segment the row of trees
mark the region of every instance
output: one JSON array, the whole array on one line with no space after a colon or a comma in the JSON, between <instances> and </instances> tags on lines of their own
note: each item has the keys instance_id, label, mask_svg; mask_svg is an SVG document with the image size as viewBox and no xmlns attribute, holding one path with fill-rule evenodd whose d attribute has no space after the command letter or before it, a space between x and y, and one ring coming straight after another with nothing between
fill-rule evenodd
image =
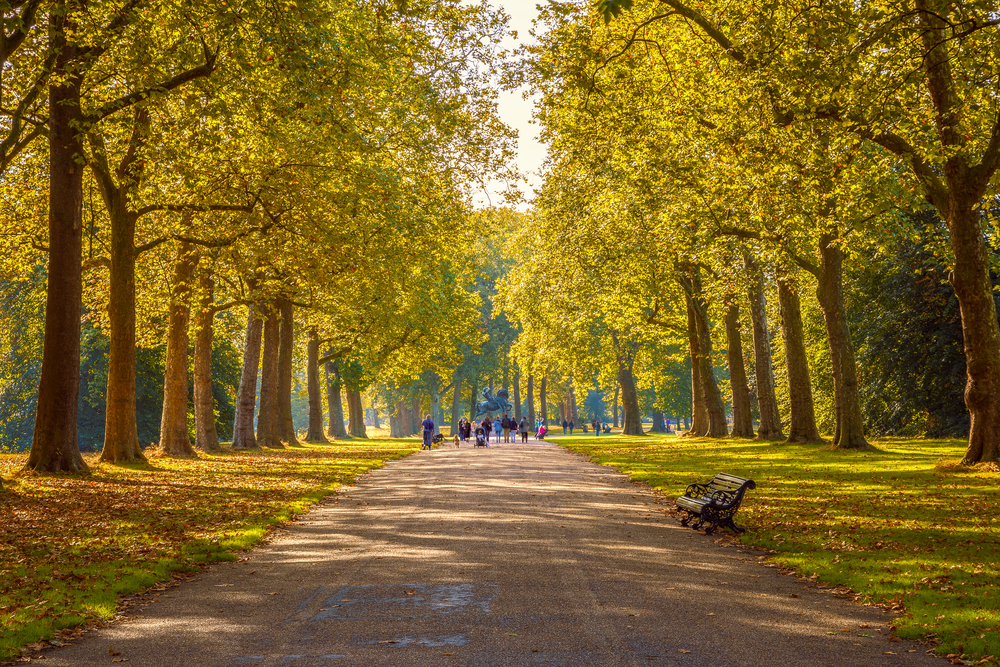
<instances>
[{"instance_id":1,"label":"row of trees","mask_svg":"<svg viewBox=\"0 0 1000 667\"><path fill-rule=\"evenodd\" d=\"M510 301L529 299L517 316L523 332L515 347L526 358L561 365L577 375L600 360L622 390L626 433L641 433L636 386L659 382L685 352L690 360L695 435L726 436L731 412L733 435L757 437L817 441L827 412L835 446L847 449L867 447L866 433L896 419L886 401L925 401L918 413L940 412L939 398L906 389L922 371L925 387L933 378L924 359L915 368L892 368L886 357L907 345L926 350L930 339L941 336L937 359L950 358L954 336L940 335L959 307L964 346L970 463L1000 458L1000 340L994 295L992 215L1000 147L996 22L989 5L980 3L798 4L737 6L710 2L603 0L599 3L552 3L541 11L536 45L524 49L524 77L541 98L536 115L552 148L533 217L517 242L538 259L517 266L507 286ZM865 292L880 280L868 267L850 265L857 256L888 273L902 268L926 275L929 286L947 276L954 293L906 300L922 309L901 331L889 331L880 319L896 310L884 298L861 304L851 291ZM830 410L817 411L816 392L831 395ZM866 364L860 371L855 339L862 333ZM881 343L910 334L889 349ZM903 292L904 283L881 284Z\"/></svg>"},{"instance_id":2,"label":"row of trees","mask_svg":"<svg viewBox=\"0 0 1000 667\"><path fill-rule=\"evenodd\" d=\"M171 4L134 0L98 2L20 0L1 6L0 60L4 73L0 120L0 264L4 291L38 307L25 323L6 313L2 390L35 410L28 468L41 471L84 471L78 440L81 321L107 339L107 378L102 460L118 462L144 458L137 434L137 349L162 349L164 374L159 446L166 455L193 455L188 426L190 365L193 371L195 445L207 451L217 448L217 397L213 401L212 362L223 346L244 350L235 408L234 448L294 442L289 399L295 358L306 351L311 390L324 363L335 387L344 386L353 419L361 424L359 393L377 380L400 381L428 368L413 350L445 360L480 337L456 324L475 315L472 275L456 251L470 241L471 192L488 178L506 175L513 135L497 118L491 69L499 58L506 17L484 3L428 2L296 3L215 2ZM261 373L260 414L254 425L258 367ZM37 377L37 394L23 390Z\"/></svg>"}]
</instances>

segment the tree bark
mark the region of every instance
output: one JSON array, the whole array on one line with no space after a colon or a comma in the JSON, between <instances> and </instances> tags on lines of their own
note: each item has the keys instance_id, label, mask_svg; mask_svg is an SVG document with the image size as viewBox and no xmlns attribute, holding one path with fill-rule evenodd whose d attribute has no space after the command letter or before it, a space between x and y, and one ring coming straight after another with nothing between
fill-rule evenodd
<instances>
[{"instance_id":1,"label":"tree bark","mask_svg":"<svg viewBox=\"0 0 1000 667\"><path fill-rule=\"evenodd\" d=\"M758 407L760 419L758 426L757 439L761 440L783 438L783 428L777 404L769 335L767 325L765 296L762 279L753 260L747 255L744 259L745 266L751 274L752 286L748 293L753 331L755 376L756 382Z\"/></svg>"},{"instance_id":2,"label":"tree bark","mask_svg":"<svg viewBox=\"0 0 1000 667\"><path fill-rule=\"evenodd\" d=\"M275 302L270 302L267 307L267 318L263 324L263 347L261 371L260 403L257 424L257 444L262 447L273 448L282 448L278 433L278 382L279 314Z\"/></svg>"},{"instance_id":3,"label":"tree bark","mask_svg":"<svg viewBox=\"0 0 1000 667\"><path fill-rule=\"evenodd\" d=\"M278 426L277 433L280 440L289 445L298 445L297 435L294 425L291 400L293 364L294 337L293 305L288 299L281 298L276 301L280 317L279 342L277 365L277 408Z\"/></svg>"},{"instance_id":4,"label":"tree bark","mask_svg":"<svg viewBox=\"0 0 1000 667\"><path fill-rule=\"evenodd\" d=\"M689 297L687 297L687 316L689 351L691 366L692 404L692 418L690 427L686 434L697 437L705 437L709 431L709 422L704 393L704 388L701 377L702 367L698 360L701 356L700 341L694 308Z\"/></svg>"},{"instance_id":5,"label":"tree bark","mask_svg":"<svg viewBox=\"0 0 1000 667\"><path fill-rule=\"evenodd\" d=\"M345 438L349 435L345 429L342 396L342 383L337 362L327 361L325 365L327 396L329 415L329 421L327 435L332 438Z\"/></svg>"},{"instance_id":6,"label":"tree bark","mask_svg":"<svg viewBox=\"0 0 1000 667\"><path fill-rule=\"evenodd\" d=\"M650 433L666 433L667 429L664 420L664 415L662 411L656 410L652 410L652 425L650 429Z\"/></svg>"},{"instance_id":7,"label":"tree bark","mask_svg":"<svg viewBox=\"0 0 1000 667\"><path fill-rule=\"evenodd\" d=\"M459 368L457 369L454 384L454 390L451 414L450 436L458 435L458 425L460 417L461 390L464 379Z\"/></svg>"},{"instance_id":8,"label":"tree bark","mask_svg":"<svg viewBox=\"0 0 1000 667\"><path fill-rule=\"evenodd\" d=\"M435 434L440 432L441 425L443 416L441 406L441 396L438 388L440 383L440 378L435 374L432 380L431 400L430 411L435 428Z\"/></svg>"},{"instance_id":9,"label":"tree bark","mask_svg":"<svg viewBox=\"0 0 1000 667\"><path fill-rule=\"evenodd\" d=\"M195 318L194 375L193 389L195 420L195 448L205 452L218 452L222 450L219 442L215 418L215 407L213 394L212 363L213 329L215 313L213 308L214 298L214 279L211 270L203 270L199 279L201 294L198 313Z\"/></svg>"},{"instance_id":10,"label":"tree bark","mask_svg":"<svg viewBox=\"0 0 1000 667\"><path fill-rule=\"evenodd\" d=\"M644 435L638 403L638 399L632 369L632 361L619 360L618 371L618 383L621 389L621 400L623 409L622 430L622 435Z\"/></svg>"},{"instance_id":11,"label":"tree bark","mask_svg":"<svg viewBox=\"0 0 1000 667\"><path fill-rule=\"evenodd\" d=\"M816 425L801 317L799 296L787 279L778 279L778 293L784 343L789 390L790 410L790 418L788 442L822 442Z\"/></svg>"},{"instance_id":12,"label":"tree bark","mask_svg":"<svg viewBox=\"0 0 1000 667\"><path fill-rule=\"evenodd\" d=\"M236 413L234 421L232 450L246 450L258 448L254 428L254 413L256 405L256 394L257 376L261 350L262 320L258 318L257 307L252 303L248 308L248 322L241 377L237 397Z\"/></svg>"},{"instance_id":13,"label":"tree bark","mask_svg":"<svg viewBox=\"0 0 1000 667\"><path fill-rule=\"evenodd\" d=\"M856 358L845 311L842 273L843 253L837 242L837 234L827 233L820 237L821 266L818 276L817 297L823 313L831 356L835 399L835 422L834 447L838 449L865 449L870 447L865 437L858 382Z\"/></svg>"},{"instance_id":14,"label":"tree bark","mask_svg":"<svg viewBox=\"0 0 1000 667\"><path fill-rule=\"evenodd\" d=\"M619 384L616 384L614 396L613 401L613 424L615 428L619 428L619 396L620 388Z\"/></svg>"},{"instance_id":15,"label":"tree bark","mask_svg":"<svg viewBox=\"0 0 1000 667\"><path fill-rule=\"evenodd\" d=\"M75 67L79 55L77 47L68 40L66 33L76 32L73 12L50 11L50 46L57 55L50 81L56 82L49 87L49 199L48 216L49 250L43 354L32 443L26 468L42 472L85 472L89 470L80 453L77 432L80 367L80 343L82 300L82 180L84 152L79 133L83 131L80 97L82 75Z\"/></svg>"},{"instance_id":16,"label":"tree bark","mask_svg":"<svg viewBox=\"0 0 1000 667\"><path fill-rule=\"evenodd\" d=\"M528 412L529 430L533 430L535 426L536 420L534 402L533 379L533 374L528 374L527 385L526 398L528 405Z\"/></svg>"},{"instance_id":17,"label":"tree bark","mask_svg":"<svg viewBox=\"0 0 1000 667\"><path fill-rule=\"evenodd\" d=\"M725 437L728 433L725 408L715 377L713 359L711 335L706 304L702 295L699 272L696 268L692 273L691 285L694 290L690 302L694 313L698 343L700 373L699 374L702 385L702 393L708 418L708 437Z\"/></svg>"},{"instance_id":18,"label":"tree bark","mask_svg":"<svg viewBox=\"0 0 1000 667\"><path fill-rule=\"evenodd\" d=\"M405 437L406 434L403 431L402 424L405 419L404 415L405 411L405 403L401 401L396 404L395 414L390 415L390 437L397 438Z\"/></svg>"},{"instance_id":19,"label":"tree bark","mask_svg":"<svg viewBox=\"0 0 1000 667\"><path fill-rule=\"evenodd\" d=\"M725 320L728 346L727 353L732 394L733 437L750 438L754 437L749 389L744 366L744 360L739 322L739 307L731 304L726 311Z\"/></svg>"},{"instance_id":20,"label":"tree bark","mask_svg":"<svg viewBox=\"0 0 1000 667\"><path fill-rule=\"evenodd\" d=\"M414 396L412 400L412 408L410 414L409 434L414 435L419 434L422 430L422 422L425 417L422 411L422 402L419 396Z\"/></svg>"},{"instance_id":21,"label":"tree bark","mask_svg":"<svg viewBox=\"0 0 1000 667\"><path fill-rule=\"evenodd\" d=\"M519 422L522 416L522 410L520 394L520 373L516 372L513 379L513 392L514 414L514 418Z\"/></svg>"},{"instance_id":22,"label":"tree bark","mask_svg":"<svg viewBox=\"0 0 1000 667\"><path fill-rule=\"evenodd\" d=\"M573 424L575 428L581 426L578 411L574 388L572 379L571 378L569 389L570 413L570 420ZM616 392L619 390L616 384ZM614 426L618 426L617 421Z\"/></svg>"},{"instance_id":23,"label":"tree bark","mask_svg":"<svg viewBox=\"0 0 1000 667\"><path fill-rule=\"evenodd\" d=\"M543 425L548 426L547 395L547 377L543 376L540 382L539 389L540 417Z\"/></svg>"},{"instance_id":24,"label":"tree bark","mask_svg":"<svg viewBox=\"0 0 1000 667\"><path fill-rule=\"evenodd\" d=\"M110 219L110 266L108 312L110 329L105 434L101 457L102 462L120 463L146 460L138 443L136 413L136 350L135 277L135 257L134 241L136 216L127 210L127 205L117 191L104 196Z\"/></svg>"},{"instance_id":25,"label":"tree bark","mask_svg":"<svg viewBox=\"0 0 1000 667\"><path fill-rule=\"evenodd\" d=\"M189 242L181 241L179 248L169 309L164 381L164 392L159 443L160 455L184 458L198 456L191 443L188 426L188 357L189 341L188 330L192 279L199 257Z\"/></svg>"},{"instance_id":26,"label":"tree bark","mask_svg":"<svg viewBox=\"0 0 1000 667\"><path fill-rule=\"evenodd\" d=\"M360 438L368 438L364 422L364 411L362 401L361 392L347 389L348 413L348 432L351 437Z\"/></svg>"},{"instance_id":27,"label":"tree bark","mask_svg":"<svg viewBox=\"0 0 1000 667\"><path fill-rule=\"evenodd\" d=\"M317 330L314 326L310 331L307 346L307 387L309 411L308 431L306 437L306 442L328 442L323 430L324 417L319 374L319 357L320 343Z\"/></svg>"},{"instance_id":28,"label":"tree bark","mask_svg":"<svg viewBox=\"0 0 1000 667\"><path fill-rule=\"evenodd\" d=\"M471 378L470 395L470 401L469 410L470 420L475 420L476 416L477 402L478 378Z\"/></svg>"}]
</instances>

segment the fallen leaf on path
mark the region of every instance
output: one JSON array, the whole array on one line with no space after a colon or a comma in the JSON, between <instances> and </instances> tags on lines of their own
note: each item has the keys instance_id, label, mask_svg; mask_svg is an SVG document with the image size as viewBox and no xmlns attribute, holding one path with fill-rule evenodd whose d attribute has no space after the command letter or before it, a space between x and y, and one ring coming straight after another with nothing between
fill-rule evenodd
<instances>
[{"instance_id":1,"label":"fallen leaf on path","mask_svg":"<svg viewBox=\"0 0 1000 667\"><path fill-rule=\"evenodd\" d=\"M898 653L889 651L884 651L884 654L893 655L898 655Z\"/></svg>"},{"instance_id":2,"label":"fallen leaf on path","mask_svg":"<svg viewBox=\"0 0 1000 667\"><path fill-rule=\"evenodd\" d=\"M789 595L791 596L789 597L794 598L798 598L800 597L799 594L793 593Z\"/></svg>"},{"instance_id":3,"label":"fallen leaf on path","mask_svg":"<svg viewBox=\"0 0 1000 667\"><path fill-rule=\"evenodd\" d=\"M693 652L689 650L679 649L679 652L683 654L689 654Z\"/></svg>"},{"instance_id":4,"label":"fallen leaf on path","mask_svg":"<svg viewBox=\"0 0 1000 667\"><path fill-rule=\"evenodd\" d=\"M441 655L446 656L451 656L455 654L452 652L442 652Z\"/></svg>"},{"instance_id":5,"label":"fallen leaf on path","mask_svg":"<svg viewBox=\"0 0 1000 667\"><path fill-rule=\"evenodd\" d=\"M376 643L381 644L393 644L398 643L398 640L383 640Z\"/></svg>"}]
</instances>

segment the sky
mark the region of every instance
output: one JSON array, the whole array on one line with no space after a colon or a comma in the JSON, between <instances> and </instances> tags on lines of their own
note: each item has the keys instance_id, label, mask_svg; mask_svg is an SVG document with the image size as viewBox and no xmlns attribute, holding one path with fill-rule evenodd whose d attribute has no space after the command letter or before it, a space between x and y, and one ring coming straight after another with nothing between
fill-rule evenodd
<instances>
[{"instance_id":1,"label":"sky","mask_svg":"<svg viewBox=\"0 0 1000 667\"><path fill-rule=\"evenodd\" d=\"M521 186L527 200L531 198L531 185L540 185L540 179L530 173L538 171L546 155L546 147L536 139L539 127L531 123L533 100L522 100L523 88L515 91L501 91L499 97L499 114L505 123L518 130L518 148L517 165L520 171L528 176L529 182L527 186ZM503 8L510 17L509 30L517 30L518 40L508 37L505 41L504 47L512 49L522 45L531 38L529 32L537 13L535 0L497 0L492 4ZM495 205L503 205L503 200L500 194L505 188L504 184L494 183L488 186L488 195L480 193L475 199L478 206L489 206L491 202ZM528 208L528 203L522 203L517 208L522 211Z\"/></svg>"}]
</instances>

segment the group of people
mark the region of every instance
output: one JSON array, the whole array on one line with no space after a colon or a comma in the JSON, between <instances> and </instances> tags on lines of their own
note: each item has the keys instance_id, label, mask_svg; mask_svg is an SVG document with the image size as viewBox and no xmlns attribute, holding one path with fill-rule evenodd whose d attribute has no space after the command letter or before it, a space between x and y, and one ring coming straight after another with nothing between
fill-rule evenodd
<instances>
[{"instance_id":1,"label":"group of people","mask_svg":"<svg viewBox=\"0 0 1000 667\"><path fill-rule=\"evenodd\" d=\"M523 418L519 421L509 416L505 413L502 417L498 416L492 419L487 416L482 421L478 423L471 419L461 418L458 427L458 432L463 441L468 441L471 437L475 425L483 428L488 444L492 437L498 445L503 437L503 442L517 442L517 437L520 433L521 441L526 443L529 431L529 425L527 419Z\"/></svg>"},{"instance_id":2,"label":"group of people","mask_svg":"<svg viewBox=\"0 0 1000 667\"><path fill-rule=\"evenodd\" d=\"M498 416L492 419L488 416L478 423L471 419L461 418L458 425L458 435L464 441L469 441L475 425L483 428L488 446L492 436L499 445L501 436L506 443L517 442L517 437L520 433L522 444L527 442L529 431L529 422L524 416L519 420L510 417L505 413L502 417ZM435 430L435 426L429 413L423 423L423 447L430 450ZM534 426L535 437L540 440L544 438L548 430L543 421L539 419ZM603 429L605 433L610 433L610 428L595 419L591 425L598 437ZM562 425L564 434L573 434L574 422L563 420Z\"/></svg>"}]
</instances>

